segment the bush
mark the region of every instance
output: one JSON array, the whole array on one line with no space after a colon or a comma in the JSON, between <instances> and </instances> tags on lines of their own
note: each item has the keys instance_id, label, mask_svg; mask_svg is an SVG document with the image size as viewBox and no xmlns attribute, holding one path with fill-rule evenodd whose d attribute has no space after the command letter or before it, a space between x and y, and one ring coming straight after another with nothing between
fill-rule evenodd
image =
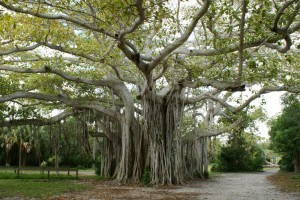
<instances>
[{"instance_id":1,"label":"bush","mask_svg":"<svg viewBox=\"0 0 300 200\"><path fill-rule=\"evenodd\" d=\"M279 162L281 172L282 171L287 171L292 172L294 171L293 158L292 156L288 154L284 154Z\"/></svg>"},{"instance_id":2,"label":"bush","mask_svg":"<svg viewBox=\"0 0 300 200\"><path fill-rule=\"evenodd\" d=\"M100 159L96 159L95 162L95 172L99 177L101 173L101 160Z\"/></svg>"},{"instance_id":3,"label":"bush","mask_svg":"<svg viewBox=\"0 0 300 200\"><path fill-rule=\"evenodd\" d=\"M61 164L66 165L71 165L73 167L77 167L82 169L91 168L93 163L93 161L92 156L84 154L74 154L69 157L66 157L62 160L65 161Z\"/></svg>"},{"instance_id":4,"label":"bush","mask_svg":"<svg viewBox=\"0 0 300 200\"><path fill-rule=\"evenodd\" d=\"M204 178L208 179L209 177L209 173L208 172L204 172L203 177L204 175Z\"/></svg>"},{"instance_id":5,"label":"bush","mask_svg":"<svg viewBox=\"0 0 300 200\"><path fill-rule=\"evenodd\" d=\"M151 172L149 168L146 168L144 171L142 178L142 181L144 185L149 185L151 181Z\"/></svg>"},{"instance_id":6,"label":"bush","mask_svg":"<svg viewBox=\"0 0 300 200\"><path fill-rule=\"evenodd\" d=\"M242 135L236 138L232 139L228 142L227 146L222 147L220 152L218 156L218 161L212 167L212 171L234 172L247 171L257 171L263 169L262 165L264 164L265 160L263 150L259 146L248 141Z\"/></svg>"}]
</instances>

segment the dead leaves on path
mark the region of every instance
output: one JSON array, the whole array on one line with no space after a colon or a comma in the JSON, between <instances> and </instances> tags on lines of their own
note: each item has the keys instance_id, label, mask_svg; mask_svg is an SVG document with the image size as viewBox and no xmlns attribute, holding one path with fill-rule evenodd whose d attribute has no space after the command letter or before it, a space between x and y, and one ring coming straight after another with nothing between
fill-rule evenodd
<instances>
[{"instance_id":1,"label":"dead leaves on path","mask_svg":"<svg viewBox=\"0 0 300 200\"><path fill-rule=\"evenodd\" d=\"M282 191L287 192L295 192L300 193L300 174L295 173L291 172L280 172L278 173L277 173L267 177L269 181L270 181L277 187Z\"/></svg>"}]
</instances>

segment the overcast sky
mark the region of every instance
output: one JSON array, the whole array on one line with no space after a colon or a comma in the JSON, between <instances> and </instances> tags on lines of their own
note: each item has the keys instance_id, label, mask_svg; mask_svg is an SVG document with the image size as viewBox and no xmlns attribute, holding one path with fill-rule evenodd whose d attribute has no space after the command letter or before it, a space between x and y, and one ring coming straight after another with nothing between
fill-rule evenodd
<instances>
[{"instance_id":1,"label":"overcast sky","mask_svg":"<svg viewBox=\"0 0 300 200\"><path fill-rule=\"evenodd\" d=\"M264 108L269 119L280 114L282 108L281 107L281 102L280 98L283 93L284 92L271 92L273 93L265 94L264 97L267 103L262 107ZM259 130L260 136L269 138L268 133L267 120L266 122L260 123L258 123L259 127L258 126ZM258 99L257 102L259 102L262 100Z\"/></svg>"}]
</instances>

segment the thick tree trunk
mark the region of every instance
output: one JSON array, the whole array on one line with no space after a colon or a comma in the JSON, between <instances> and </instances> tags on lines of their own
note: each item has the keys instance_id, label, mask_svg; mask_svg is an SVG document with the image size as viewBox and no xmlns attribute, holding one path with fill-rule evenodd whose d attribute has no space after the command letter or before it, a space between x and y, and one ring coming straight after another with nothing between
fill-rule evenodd
<instances>
[{"instance_id":1,"label":"thick tree trunk","mask_svg":"<svg viewBox=\"0 0 300 200\"><path fill-rule=\"evenodd\" d=\"M38 162L40 167L41 161L41 156L42 158L41 154L42 156L41 150L40 137L39 133L40 131L39 127L34 126L33 128L32 126L34 133L34 144L35 154L35 158Z\"/></svg>"},{"instance_id":2,"label":"thick tree trunk","mask_svg":"<svg viewBox=\"0 0 300 200\"><path fill-rule=\"evenodd\" d=\"M22 140L20 137L19 144L19 158L18 163L19 169L22 165Z\"/></svg>"},{"instance_id":3,"label":"thick tree trunk","mask_svg":"<svg viewBox=\"0 0 300 200\"><path fill-rule=\"evenodd\" d=\"M103 138L102 150L101 155L101 166L100 175L103 177L111 177L112 175L112 171L114 171L112 163L113 163L113 145L111 141L106 138Z\"/></svg>"},{"instance_id":4,"label":"thick tree trunk","mask_svg":"<svg viewBox=\"0 0 300 200\"><path fill-rule=\"evenodd\" d=\"M113 120L106 116L97 115L96 124L96 132L103 132L106 137L102 137L101 150L101 158L100 175L104 177L116 177L117 175L120 159L121 143L120 139L121 131L120 123Z\"/></svg>"},{"instance_id":5,"label":"thick tree trunk","mask_svg":"<svg viewBox=\"0 0 300 200\"><path fill-rule=\"evenodd\" d=\"M183 156L181 136L180 128L182 115L182 105L179 101L179 97L180 91L174 91L161 102L156 102L150 92L150 94L144 96L144 108L143 112L144 118L144 132L149 139L149 150L150 162L151 180L151 184L155 185L162 184L179 184L183 182L184 177Z\"/></svg>"},{"instance_id":6,"label":"thick tree trunk","mask_svg":"<svg viewBox=\"0 0 300 200\"><path fill-rule=\"evenodd\" d=\"M122 152L120 164L119 169L117 175L117 179L122 182L127 182L130 177L131 179L132 171L132 149L130 130L130 124L126 122L123 122L121 126L122 126L122 148L121 152Z\"/></svg>"},{"instance_id":7,"label":"thick tree trunk","mask_svg":"<svg viewBox=\"0 0 300 200\"><path fill-rule=\"evenodd\" d=\"M133 135L131 133L131 127L133 122L134 114L134 103L131 94L124 84L119 83L113 86L114 91L122 100L124 104L124 112L121 123L121 155L120 162L118 162L117 175L117 180L121 182L127 182L131 177L132 179L133 163L134 159L133 158L133 150L132 139Z\"/></svg>"},{"instance_id":8,"label":"thick tree trunk","mask_svg":"<svg viewBox=\"0 0 300 200\"><path fill-rule=\"evenodd\" d=\"M95 169L96 155L96 154L98 150L98 148L97 137L94 137L93 140L93 146L92 155L93 161L92 168Z\"/></svg>"},{"instance_id":9,"label":"thick tree trunk","mask_svg":"<svg viewBox=\"0 0 300 200\"><path fill-rule=\"evenodd\" d=\"M55 168L58 169L59 167L59 145L60 141L61 125L59 124L58 123L55 135ZM58 174L59 172L57 171L56 173Z\"/></svg>"},{"instance_id":10,"label":"thick tree trunk","mask_svg":"<svg viewBox=\"0 0 300 200\"><path fill-rule=\"evenodd\" d=\"M195 140L188 142L186 148L186 170L186 177L192 178L194 176L203 178L204 176L204 163L203 154L204 150L203 143L203 138L199 138Z\"/></svg>"},{"instance_id":11,"label":"thick tree trunk","mask_svg":"<svg viewBox=\"0 0 300 200\"><path fill-rule=\"evenodd\" d=\"M208 169L208 150L207 152L208 148L208 137L203 137L203 147L202 145L203 151L202 150L203 156L203 174L205 178L207 178L209 174Z\"/></svg>"},{"instance_id":12,"label":"thick tree trunk","mask_svg":"<svg viewBox=\"0 0 300 200\"><path fill-rule=\"evenodd\" d=\"M294 172L296 173L300 173L300 152L296 152L298 153L295 153L294 158L293 165L294 163Z\"/></svg>"},{"instance_id":13,"label":"thick tree trunk","mask_svg":"<svg viewBox=\"0 0 300 200\"><path fill-rule=\"evenodd\" d=\"M150 145L149 144L150 162L151 180L151 184L155 185L162 184L171 184L172 182L171 154L172 146L172 139L168 132L166 132L165 121L165 113L162 105L154 102L146 97L144 104L144 115L145 119L144 130L145 134L148 136Z\"/></svg>"},{"instance_id":14,"label":"thick tree trunk","mask_svg":"<svg viewBox=\"0 0 300 200\"><path fill-rule=\"evenodd\" d=\"M139 180L141 180L143 172L144 172L145 164L145 149L147 149L147 146L143 146L144 139L143 134L143 133L140 126L136 120L134 120L134 126L131 127L131 131L134 136L133 136L132 140L134 147L134 160L132 176L133 181L139 182Z\"/></svg>"},{"instance_id":15,"label":"thick tree trunk","mask_svg":"<svg viewBox=\"0 0 300 200\"><path fill-rule=\"evenodd\" d=\"M122 142L121 155L121 159L119 164L119 168L117 174L117 180L121 181L122 182L127 182L131 177L132 179L133 161L133 150L132 139L133 135L131 133L131 127L133 122L134 114L133 115L134 111L133 103L127 103L129 104L125 104L125 111L123 120L121 124Z\"/></svg>"},{"instance_id":16,"label":"thick tree trunk","mask_svg":"<svg viewBox=\"0 0 300 200\"><path fill-rule=\"evenodd\" d=\"M173 144L172 145L172 152L174 156L174 163L172 163L172 166L174 166L173 172L172 177L173 175L173 183L176 184L180 184L183 182L184 178L184 167L183 163L184 158L183 154L182 145L181 126L183 109L183 105L179 102L180 92L181 91L177 91L170 97L169 98L167 104L168 106L166 118L167 123L166 124L166 129L169 134Z\"/></svg>"}]
</instances>

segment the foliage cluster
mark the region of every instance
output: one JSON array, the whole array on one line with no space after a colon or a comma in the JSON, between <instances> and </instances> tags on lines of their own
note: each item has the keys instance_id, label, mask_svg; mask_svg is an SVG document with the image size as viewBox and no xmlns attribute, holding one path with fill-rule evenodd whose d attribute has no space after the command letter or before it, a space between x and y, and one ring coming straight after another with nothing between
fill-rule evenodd
<instances>
[{"instance_id":1,"label":"foliage cluster","mask_svg":"<svg viewBox=\"0 0 300 200\"><path fill-rule=\"evenodd\" d=\"M262 170L262 166L265 162L264 151L257 145L253 139L244 133L239 135L235 135L231 137L226 145L222 147L220 152L217 156L217 163L213 164L212 171L235 172L251 171L255 171Z\"/></svg>"},{"instance_id":2,"label":"foliage cluster","mask_svg":"<svg viewBox=\"0 0 300 200\"><path fill-rule=\"evenodd\" d=\"M282 170L291 171L298 169L299 171L300 163L300 105L299 96L289 95L285 95L287 96L283 96L282 100L284 108L281 115L274 119L270 121L270 125L271 129L269 133L271 142L271 148L277 152L283 154L281 162L280 160L280 165Z\"/></svg>"},{"instance_id":3,"label":"foliage cluster","mask_svg":"<svg viewBox=\"0 0 300 200\"><path fill-rule=\"evenodd\" d=\"M294 156L290 154L286 154L282 155L282 156L279 162L278 163L280 166L280 170L282 171L286 171L290 172L294 171L294 166L293 164Z\"/></svg>"},{"instance_id":4,"label":"foliage cluster","mask_svg":"<svg viewBox=\"0 0 300 200\"><path fill-rule=\"evenodd\" d=\"M93 162L92 156L90 150L90 142L91 138L85 138L80 130L77 126L75 118L70 118L60 125L48 126L39 128L28 126L24 126L8 128L1 128L0 147L0 165L16 166L19 164L20 142L27 145L29 150L25 151L23 144L21 154L22 160L21 165L26 166L38 166L42 164L48 166L55 166L55 159L58 158L59 164L63 166L85 168L89 168L92 166ZM58 157L55 156L55 148L58 148Z\"/></svg>"},{"instance_id":5,"label":"foliage cluster","mask_svg":"<svg viewBox=\"0 0 300 200\"><path fill-rule=\"evenodd\" d=\"M18 179L23 180L21 179L31 180L35 179L36 180L48 180L48 176L47 173L39 174L41 173L35 173L31 174L27 173L26 172L18 175L18 174L12 172L8 172L2 173L1 171L0 175L0 179ZM70 180L68 179L72 180L76 179L76 176L72 175L60 174L51 174L50 177L51 180Z\"/></svg>"},{"instance_id":6,"label":"foliage cluster","mask_svg":"<svg viewBox=\"0 0 300 200\"><path fill-rule=\"evenodd\" d=\"M143 185L147 186L148 185L151 183L151 173L149 168L145 169L145 170L143 174L142 179Z\"/></svg>"}]
</instances>

